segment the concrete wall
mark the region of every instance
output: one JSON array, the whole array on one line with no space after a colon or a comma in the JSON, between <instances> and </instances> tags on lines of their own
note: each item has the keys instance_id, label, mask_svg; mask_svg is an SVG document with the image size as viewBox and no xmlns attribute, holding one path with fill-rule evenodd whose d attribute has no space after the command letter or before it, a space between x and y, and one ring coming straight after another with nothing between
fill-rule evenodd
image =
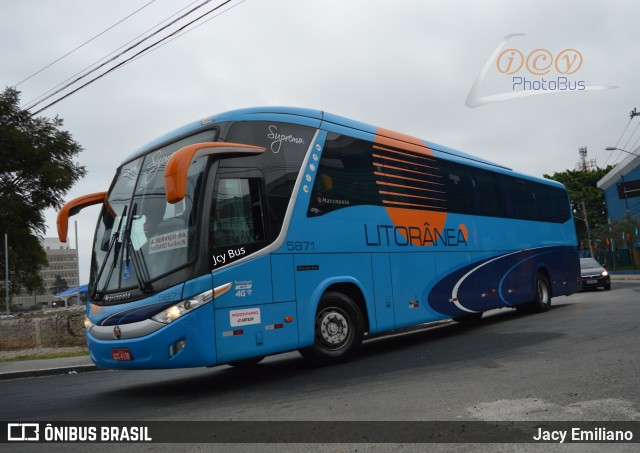
<instances>
[{"instance_id":1,"label":"concrete wall","mask_svg":"<svg viewBox=\"0 0 640 453\"><path fill-rule=\"evenodd\" d=\"M26 314L0 320L0 350L27 349L37 347L54 347L85 346L84 327L84 307L73 307L73 308L49 310L42 313Z\"/></svg>"}]
</instances>

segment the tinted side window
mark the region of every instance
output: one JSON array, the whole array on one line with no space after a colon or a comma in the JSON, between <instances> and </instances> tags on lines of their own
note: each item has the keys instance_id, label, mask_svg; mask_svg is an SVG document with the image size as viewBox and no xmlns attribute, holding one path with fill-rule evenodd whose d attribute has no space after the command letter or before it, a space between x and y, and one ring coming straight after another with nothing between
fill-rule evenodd
<instances>
[{"instance_id":1,"label":"tinted side window","mask_svg":"<svg viewBox=\"0 0 640 453\"><path fill-rule=\"evenodd\" d=\"M534 208L535 208L533 195L530 189L530 186L527 181L514 178L509 178L507 183L510 213L509 217L517 219L532 220L536 217Z\"/></svg>"},{"instance_id":2,"label":"tinted side window","mask_svg":"<svg viewBox=\"0 0 640 453\"><path fill-rule=\"evenodd\" d=\"M506 198L505 189L500 179L497 174L488 171L480 170L475 175L474 180L477 193L478 214L481 215L497 217L506 217Z\"/></svg>"},{"instance_id":3,"label":"tinted side window","mask_svg":"<svg viewBox=\"0 0 640 453\"><path fill-rule=\"evenodd\" d=\"M270 227L270 240L274 240L280 232L298 173L316 130L312 128L288 123L259 121L239 122L232 125L225 139L228 142L240 143L265 147L267 151L261 155L257 156L232 158L224 160L221 164L224 168L237 168L258 169L263 176L266 189L266 198L268 209L267 221Z\"/></svg>"},{"instance_id":4,"label":"tinted side window","mask_svg":"<svg viewBox=\"0 0 640 453\"><path fill-rule=\"evenodd\" d=\"M471 167L443 160L440 163L440 167L443 178L447 202L447 209L451 212L466 214L477 214L478 210L476 203L476 191L473 170Z\"/></svg>"},{"instance_id":5,"label":"tinted side window","mask_svg":"<svg viewBox=\"0 0 640 453\"><path fill-rule=\"evenodd\" d=\"M540 184L533 184L532 189L536 204L537 209L536 216L536 220L551 222L564 222L570 218L568 198L566 192L559 188Z\"/></svg>"},{"instance_id":6,"label":"tinted side window","mask_svg":"<svg viewBox=\"0 0 640 453\"><path fill-rule=\"evenodd\" d=\"M367 141L333 133L329 133L327 137L314 184L312 195L308 212L308 216L319 216L346 207L360 205L381 205L372 158L372 143Z\"/></svg>"},{"instance_id":7,"label":"tinted side window","mask_svg":"<svg viewBox=\"0 0 640 453\"><path fill-rule=\"evenodd\" d=\"M263 211L264 204L262 192L262 180L258 178L223 177L217 180L212 204L211 217L209 223L209 253L213 260L213 267L229 263L234 260L261 248L266 245L265 231Z\"/></svg>"}]
</instances>

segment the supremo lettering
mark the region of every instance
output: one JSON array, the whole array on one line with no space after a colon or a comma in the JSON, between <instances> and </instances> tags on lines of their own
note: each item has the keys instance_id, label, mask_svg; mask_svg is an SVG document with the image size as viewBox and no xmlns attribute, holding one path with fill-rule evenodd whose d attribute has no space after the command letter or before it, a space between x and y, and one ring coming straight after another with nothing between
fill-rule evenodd
<instances>
[{"instance_id":1,"label":"supremo lettering","mask_svg":"<svg viewBox=\"0 0 640 453\"><path fill-rule=\"evenodd\" d=\"M434 246L457 247L462 245L467 246L467 240L462 230L458 228L444 228L441 230L437 228L431 228L427 222L423 227L413 226L378 225L372 226L364 225L365 242L367 246L389 246L393 245L398 246Z\"/></svg>"},{"instance_id":2,"label":"supremo lettering","mask_svg":"<svg viewBox=\"0 0 640 453\"><path fill-rule=\"evenodd\" d=\"M287 142L297 144L304 144L304 140L300 137L296 137L290 134L286 135L278 132L277 126L271 124L268 129L269 129L269 133L267 138L273 140L271 144L271 149L274 154L280 153L282 142Z\"/></svg>"}]
</instances>

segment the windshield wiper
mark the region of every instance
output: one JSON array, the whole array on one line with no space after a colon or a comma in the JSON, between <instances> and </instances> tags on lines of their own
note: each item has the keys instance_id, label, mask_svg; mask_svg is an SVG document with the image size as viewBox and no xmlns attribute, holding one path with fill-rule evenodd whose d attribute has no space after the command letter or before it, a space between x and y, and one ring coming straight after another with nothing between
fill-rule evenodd
<instances>
[{"instance_id":1,"label":"windshield wiper","mask_svg":"<svg viewBox=\"0 0 640 453\"><path fill-rule=\"evenodd\" d=\"M145 293L153 292L153 287L149 282L150 278L147 266L144 257L139 250L136 250L131 239L132 223L137 211L137 203L134 203L132 210L125 229L124 235L126 262L126 266L129 266L129 257L131 257L134 265L134 270L139 288Z\"/></svg>"},{"instance_id":2,"label":"windshield wiper","mask_svg":"<svg viewBox=\"0 0 640 453\"><path fill-rule=\"evenodd\" d=\"M113 233L107 252L100 269L96 276L94 285L92 289L90 298L94 300L98 290L99 282L108 261L110 255L115 245L118 243L118 246L116 248L115 256L113 261L113 265L110 271L107 280L107 284L111 277L114 269L117 264L117 260L119 253L120 249L120 245L117 240L121 230L123 222L127 212L127 206L124 206L123 213L118 224L117 230Z\"/></svg>"}]
</instances>

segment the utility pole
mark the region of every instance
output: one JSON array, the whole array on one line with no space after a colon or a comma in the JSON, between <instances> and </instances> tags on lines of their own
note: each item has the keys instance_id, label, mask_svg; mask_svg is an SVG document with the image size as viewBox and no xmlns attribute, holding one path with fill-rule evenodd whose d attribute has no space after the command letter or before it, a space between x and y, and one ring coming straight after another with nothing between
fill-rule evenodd
<instances>
[{"instance_id":1,"label":"utility pole","mask_svg":"<svg viewBox=\"0 0 640 453\"><path fill-rule=\"evenodd\" d=\"M6 300L5 298L6 306L6 313L9 314L9 276L8 253L8 235L6 232L4 236L5 242L5 288Z\"/></svg>"},{"instance_id":2,"label":"utility pole","mask_svg":"<svg viewBox=\"0 0 640 453\"><path fill-rule=\"evenodd\" d=\"M77 305L79 306L81 305L80 296L80 284L79 261L78 237L77 221L76 219L75 222L75 234L76 256L76 262L77 284Z\"/></svg>"},{"instance_id":3,"label":"utility pole","mask_svg":"<svg viewBox=\"0 0 640 453\"><path fill-rule=\"evenodd\" d=\"M591 234L588 220L586 207L585 202L583 199L581 203L582 206L585 224L586 226L587 238L589 246L590 254L591 258L594 258L594 254L592 244L591 238Z\"/></svg>"}]
</instances>

